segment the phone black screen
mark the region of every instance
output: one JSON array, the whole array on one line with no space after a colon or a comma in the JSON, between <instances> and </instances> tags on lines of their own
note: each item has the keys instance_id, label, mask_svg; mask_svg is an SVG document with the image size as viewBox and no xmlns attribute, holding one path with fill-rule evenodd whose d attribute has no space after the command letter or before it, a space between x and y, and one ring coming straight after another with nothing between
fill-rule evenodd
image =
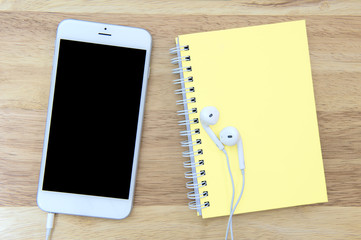
<instances>
[{"instance_id":1,"label":"phone black screen","mask_svg":"<svg viewBox=\"0 0 361 240\"><path fill-rule=\"evenodd\" d=\"M97 44L61 39L59 52L52 112L43 185L43 190L126 199L130 198L129 194L139 110L146 51L144 50Z\"/></svg>"}]
</instances>

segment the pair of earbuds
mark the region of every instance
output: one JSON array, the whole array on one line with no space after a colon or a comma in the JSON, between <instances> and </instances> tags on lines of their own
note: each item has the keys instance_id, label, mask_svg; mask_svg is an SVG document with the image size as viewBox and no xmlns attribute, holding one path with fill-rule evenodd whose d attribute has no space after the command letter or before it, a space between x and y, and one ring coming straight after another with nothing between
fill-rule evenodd
<instances>
[{"instance_id":1,"label":"pair of earbuds","mask_svg":"<svg viewBox=\"0 0 361 240\"><path fill-rule=\"evenodd\" d=\"M220 140L209 126L214 125L218 122L220 114L216 107L211 106L207 106L202 109L200 115L200 121L203 128L207 133L212 140L222 152L224 149L224 145L231 146L237 145L239 165L239 167L241 170L245 169L244 155L243 150L243 144L242 139L238 131L235 127L229 126L221 130L220 135Z\"/></svg>"},{"instance_id":2,"label":"pair of earbuds","mask_svg":"<svg viewBox=\"0 0 361 240\"><path fill-rule=\"evenodd\" d=\"M230 214L228 222L226 234L225 239L227 239L230 230L231 235L231 239L233 240L232 217L240 201L243 194L245 183L245 164L244 159L243 144L242 139L238 131L235 127L230 126L223 128L220 132L220 140L209 126L214 125L219 121L219 111L214 106L209 106L202 109L200 115L200 121L203 128L207 133L212 140L217 146L226 155L228 168L232 184L232 197L230 209ZM227 152L226 153L224 145L231 146L237 145L239 165L242 175L243 180L241 192L237 201L235 205L233 206L234 197L235 191L234 183Z\"/></svg>"}]
</instances>

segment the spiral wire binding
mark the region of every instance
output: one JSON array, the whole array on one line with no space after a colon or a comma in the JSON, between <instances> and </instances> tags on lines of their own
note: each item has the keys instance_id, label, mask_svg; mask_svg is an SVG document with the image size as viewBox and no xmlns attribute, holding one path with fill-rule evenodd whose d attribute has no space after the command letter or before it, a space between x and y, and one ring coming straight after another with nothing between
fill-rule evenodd
<instances>
[{"instance_id":1,"label":"spiral wire binding","mask_svg":"<svg viewBox=\"0 0 361 240\"><path fill-rule=\"evenodd\" d=\"M193 77L188 77L186 78L182 78L174 80L173 81L174 84L182 84L182 82L186 83L187 82L193 82Z\"/></svg>"},{"instance_id":2,"label":"spiral wire binding","mask_svg":"<svg viewBox=\"0 0 361 240\"><path fill-rule=\"evenodd\" d=\"M203 150L201 149L196 150L198 151L184 151L182 154L183 157L193 157L198 156L203 154Z\"/></svg>"},{"instance_id":3,"label":"spiral wire binding","mask_svg":"<svg viewBox=\"0 0 361 240\"><path fill-rule=\"evenodd\" d=\"M185 105L189 103L194 103L196 102L196 98L195 97L191 97L193 98L178 100L176 101L176 105Z\"/></svg>"},{"instance_id":4,"label":"spiral wire binding","mask_svg":"<svg viewBox=\"0 0 361 240\"><path fill-rule=\"evenodd\" d=\"M210 206L210 205L209 201L203 202L205 203L199 203L196 201L192 201L190 202L189 202L188 206L190 209L194 209L195 210L200 211L200 210Z\"/></svg>"},{"instance_id":5,"label":"spiral wire binding","mask_svg":"<svg viewBox=\"0 0 361 240\"><path fill-rule=\"evenodd\" d=\"M194 89L194 87L191 87L187 88L183 88L175 90L175 94L183 94L191 92L192 92L196 91Z\"/></svg>"},{"instance_id":6,"label":"spiral wire binding","mask_svg":"<svg viewBox=\"0 0 361 240\"><path fill-rule=\"evenodd\" d=\"M201 140L202 139L198 139L195 141L188 141L186 140L181 142L181 146L184 147L188 147L198 145L202 143Z\"/></svg>"},{"instance_id":7,"label":"spiral wire binding","mask_svg":"<svg viewBox=\"0 0 361 240\"><path fill-rule=\"evenodd\" d=\"M180 135L183 136L189 136L197 134L199 134L200 130L199 129L196 129L192 130L188 130L180 131Z\"/></svg>"},{"instance_id":8,"label":"spiral wire binding","mask_svg":"<svg viewBox=\"0 0 361 240\"><path fill-rule=\"evenodd\" d=\"M183 120L179 121L178 122L179 125L186 125L199 123L199 122L198 118L194 118L194 119Z\"/></svg>"},{"instance_id":9,"label":"spiral wire binding","mask_svg":"<svg viewBox=\"0 0 361 240\"><path fill-rule=\"evenodd\" d=\"M193 170L189 171L188 170L185 174L185 178L193 179L194 178L198 178L198 177L206 175L206 174L205 170L200 170L200 172L193 172Z\"/></svg>"},{"instance_id":10,"label":"spiral wire binding","mask_svg":"<svg viewBox=\"0 0 361 240\"><path fill-rule=\"evenodd\" d=\"M177 114L180 115L189 115L193 113L197 113L197 108L191 108L193 109L181 110L177 111Z\"/></svg>"},{"instance_id":11,"label":"spiral wire binding","mask_svg":"<svg viewBox=\"0 0 361 240\"><path fill-rule=\"evenodd\" d=\"M189 189L199 188L207 185L207 182L205 181L203 181L199 183L195 183L192 181L190 181L186 183L186 187Z\"/></svg>"},{"instance_id":12,"label":"spiral wire binding","mask_svg":"<svg viewBox=\"0 0 361 240\"><path fill-rule=\"evenodd\" d=\"M180 56L179 52L181 51L185 51L189 50L189 45L185 45L183 46L177 46L173 48L170 49L170 53L173 54L177 54L179 58Z\"/></svg>"},{"instance_id":13,"label":"spiral wire binding","mask_svg":"<svg viewBox=\"0 0 361 240\"><path fill-rule=\"evenodd\" d=\"M185 173L185 178L192 179L185 184L187 188L193 190L187 193L187 197L192 200L188 205L189 209L194 209L198 211L199 215L202 215L201 209L209 207L210 205L209 201L205 201L202 199L208 196L208 191L201 191L200 188L207 186L207 181L205 180L199 181L198 178L206 175L205 170L196 171L196 168L204 165L206 163L203 159L196 162L194 157L202 155L203 151L200 147L202 143L201 139L192 140L192 136L195 135L200 134L200 128L191 129L190 125L199 123L199 118L191 118L190 115L198 112L196 107L187 106L196 103L196 98L192 97L187 99L186 96L187 93L195 92L195 87L185 87L185 83L190 83L194 81L193 77L184 77L183 72L192 72L192 66L183 66L183 63L190 65L187 62L191 60L191 56L181 56L180 52L189 50L189 45L179 46L178 42L176 47L170 49L170 54L177 54L177 56L171 59L171 64L178 64L178 68L173 69L173 74L179 74L180 78L172 81L173 83L182 86L173 92L176 94L181 95L183 99L176 101L176 105L183 105L184 109L177 111L177 114L185 117L185 120L178 121L178 125L186 126L186 130L180 131L180 136L186 136L187 140L181 142L181 146L188 148L188 151L184 151L181 155L190 159L183 163L183 167L191 169ZM200 148L195 149L196 145Z\"/></svg>"},{"instance_id":14,"label":"spiral wire binding","mask_svg":"<svg viewBox=\"0 0 361 240\"><path fill-rule=\"evenodd\" d=\"M183 164L184 168L194 168L199 166L204 165L204 160L200 160L196 163L191 161L192 160L187 160L189 161L185 161Z\"/></svg>"}]
</instances>

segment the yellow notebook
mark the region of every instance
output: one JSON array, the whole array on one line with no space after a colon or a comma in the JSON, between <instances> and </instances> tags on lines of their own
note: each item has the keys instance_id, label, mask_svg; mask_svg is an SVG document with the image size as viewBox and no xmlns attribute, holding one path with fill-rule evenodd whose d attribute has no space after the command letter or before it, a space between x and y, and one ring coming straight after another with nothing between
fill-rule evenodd
<instances>
[{"instance_id":1,"label":"yellow notebook","mask_svg":"<svg viewBox=\"0 0 361 240\"><path fill-rule=\"evenodd\" d=\"M180 134L186 137L182 145L187 148L183 154L187 159L183 164L189 170L185 176L190 179L186 186L192 189L188 196L191 200L189 207L196 210L204 218L229 215L232 192L232 188L225 156L212 141L199 123L199 113L205 106L214 106L220 111L219 123L211 127L217 136L224 127L233 126L238 129L243 139L245 163L245 187L243 195L235 213L242 213L324 202L328 202L318 128L305 22L297 21L183 35L176 37L177 47L171 49L171 53L176 53L177 57L171 60L179 66L173 72L181 75L174 83L179 84L181 89L174 91L183 97L176 103L184 107L177 113L185 116L185 120L178 122L186 127ZM236 187L235 202L240 194L242 183L242 176L238 166L237 148L226 146Z\"/></svg>"}]
</instances>

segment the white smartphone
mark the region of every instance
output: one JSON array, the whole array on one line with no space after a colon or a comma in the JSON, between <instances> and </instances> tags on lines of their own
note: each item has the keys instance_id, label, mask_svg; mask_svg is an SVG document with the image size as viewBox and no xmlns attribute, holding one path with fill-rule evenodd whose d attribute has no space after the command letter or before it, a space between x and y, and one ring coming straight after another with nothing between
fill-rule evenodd
<instances>
[{"instance_id":1,"label":"white smartphone","mask_svg":"<svg viewBox=\"0 0 361 240\"><path fill-rule=\"evenodd\" d=\"M132 207L141 134L145 99L149 69L152 39L150 33L143 29L100 23L82 21L69 19L61 22L58 27L56 40L47 117L37 199L38 206L43 210L48 212L107 218L120 219L127 217Z\"/></svg>"}]
</instances>

